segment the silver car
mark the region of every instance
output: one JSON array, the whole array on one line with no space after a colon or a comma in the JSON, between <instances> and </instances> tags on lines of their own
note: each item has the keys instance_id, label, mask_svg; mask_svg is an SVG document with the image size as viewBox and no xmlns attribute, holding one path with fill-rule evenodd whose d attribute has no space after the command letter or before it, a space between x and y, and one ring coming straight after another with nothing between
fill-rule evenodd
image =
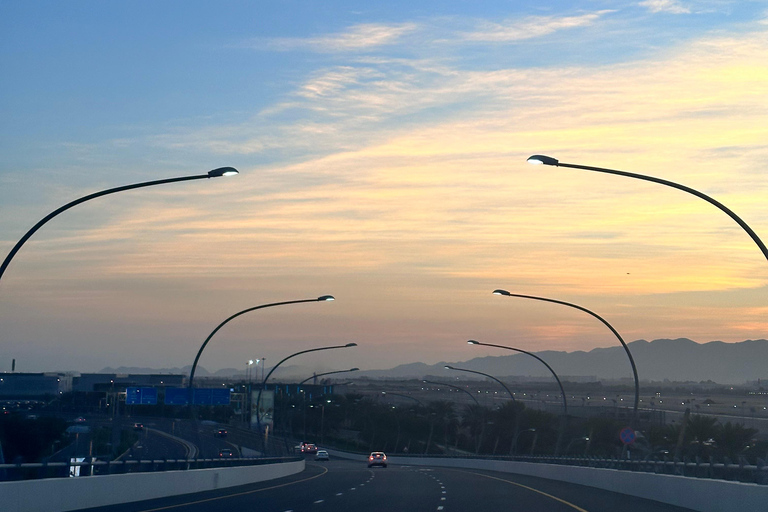
<instances>
[{"instance_id":1,"label":"silver car","mask_svg":"<svg viewBox=\"0 0 768 512\"><path fill-rule=\"evenodd\" d=\"M387 456L382 452L372 452L368 458L368 467L370 468L377 465L381 466L385 468L387 467Z\"/></svg>"},{"instance_id":2,"label":"silver car","mask_svg":"<svg viewBox=\"0 0 768 512\"><path fill-rule=\"evenodd\" d=\"M329 459L329 453L325 450L318 450L315 456L315 461L328 461Z\"/></svg>"}]
</instances>

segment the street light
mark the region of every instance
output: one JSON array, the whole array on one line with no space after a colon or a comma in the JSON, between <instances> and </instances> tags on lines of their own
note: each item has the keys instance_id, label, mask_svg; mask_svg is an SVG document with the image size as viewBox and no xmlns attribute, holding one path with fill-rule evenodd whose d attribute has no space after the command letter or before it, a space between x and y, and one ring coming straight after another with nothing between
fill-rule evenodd
<instances>
[{"instance_id":1,"label":"street light","mask_svg":"<svg viewBox=\"0 0 768 512\"><path fill-rule=\"evenodd\" d=\"M650 176L618 170L596 167L574 164L563 163L554 158L543 155L532 155L527 161L533 164L540 164L584 170L593 171L629 177L652 182L668 186L689 193L706 201L715 206L732 218L752 239L761 251L764 257L768 260L768 249L754 231L739 217L734 212L718 201L707 195L690 187L667 180Z\"/></svg>"},{"instance_id":2,"label":"street light","mask_svg":"<svg viewBox=\"0 0 768 512\"><path fill-rule=\"evenodd\" d=\"M459 386L452 385L452 384L436 382L427 380L422 380L423 383L427 383L431 384L447 386L461 391L465 393L471 397L475 404L479 406L479 403L476 397L471 393L465 389Z\"/></svg>"},{"instance_id":3,"label":"street light","mask_svg":"<svg viewBox=\"0 0 768 512\"><path fill-rule=\"evenodd\" d=\"M271 307L285 305L312 302L322 302L336 300L332 295L324 295L313 299L307 299L279 302L260 305L243 310L229 317L218 325L210 334L203 343L196 356L190 372L190 376L188 386L189 392L190 405L192 401L192 392L194 376L199 359L204 349L213 336L226 324L233 319L248 312Z\"/></svg>"},{"instance_id":4,"label":"street light","mask_svg":"<svg viewBox=\"0 0 768 512\"><path fill-rule=\"evenodd\" d=\"M332 374L345 373L350 372L359 371L359 368L355 367L350 369L344 370L331 371L318 374L314 374L311 376L301 381L298 385L299 388L306 382L311 379Z\"/></svg>"},{"instance_id":5,"label":"street light","mask_svg":"<svg viewBox=\"0 0 768 512\"><path fill-rule=\"evenodd\" d=\"M356 347L357 343L348 343L344 345L321 347L299 351L284 358L276 364L264 378L261 387L257 396L256 409L257 422L259 433L261 433L260 413L259 408L262 392L265 388L267 380L276 369L284 362L296 356L307 353L334 349ZM324 299L327 300L333 300L332 296L330 299ZM330 297L329 295L324 297Z\"/></svg>"},{"instance_id":6,"label":"street light","mask_svg":"<svg viewBox=\"0 0 768 512\"><path fill-rule=\"evenodd\" d=\"M360 369L356 367L346 370L331 371L319 374L314 374L300 382L297 387L300 391L302 385L309 380L315 378L323 376L333 374L344 373L358 371ZM303 420L304 438L306 441L306 394L302 389L303 401Z\"/></svg>"},{"instance_id":7,"label":"street light","mask_svg":"<svg viewBox=\"0 0 768 512\"><path fill-rule=\"evenodd\" d=\"M412 396L393 392L383 391L380 393L383 395L390 395L397 396L410 399L416 402L421 406L424 407L424 404L419 400Z\"/></svg>"},{"instance_id":8,"label":"street light","mask_svg":"<svg viewBox=\"0 0 768 512\"><path fill-rule=\"evenodd\" d=\"M635 395L633 412L632 427L636 429L639 399L639 379L635 363L632 355L626 343L616 329L603 318L599 315L584 307L571 303L554 299L535 296L517 294L513 294L506 290L498 289L491 292L495 295L498 295L536 300L563 305L571 307L587 313L600 321L611 330L611 331L617 338L623 347L629 360L633 372L635 391Z\"/></svg>"},{"instance_id":9,"label":"street light","mask_svg":"<svg viewBox=\"0 0 768 512\"><path fill-rule=\"evenodd\" d=\"M460 371L477 374L484 376L493 380L500 384L507 392L514 403L516 401L514 396L510 389L500 380L492 375L477 371L473 370L459 368L448 365L445 365L444 368L450 370Z\"/></svg>"},{"instance_id":10,"label":"street light","mask_svg":"<svg viewBox=\"0 0 768 512\"><path fill-rule=\"evenodd\" d=\"M70 202L62 206L49 214L32 227L16 244L11 250L3 262L0 266L0 277L1 279L6 269L15 255L29 238L46 223L61 213L77 205L92 199L110 194L133 189L169 183L235 175L239 172L232 167L223 167L212 170L205 174L180 177L144 182L108 189L85 196Z\"/></svg>"},{"instance_id":11,"label":"street light","mask_svg":"<svg viewBox=\"0 0 768 512\"><path fill-rule=\"evenodd\" d=\"M532 432L536 433L536 428L530 428L516 433L513 440L512 445L512 449L515 455L517 450L516 449L517 443L519 436L526 432ZM532 444L530 455L533 455L534 447L535 449L535 441L536 437L534 437L534 440Z\"/></svg>"},{"instance_id":12,"label":"street light","mask_svg":"<svg viewBox=\"0 0 768 512\"><path fill-rule=\"evenodd\" d=\"M530 352L520 349L512 347L500 345L484 343L474 340L468 340L467 344L486 346L500 348L514 351L526 354L536 359L546 366L552 374L556 380L561 392L563 400L563 411L561 417L561 424L555 449L555 455L559 454L565 427L565 423L567 416L567 399L563 387L559 378L552 368L540 357Z\"/></svg>"}]
</instances>

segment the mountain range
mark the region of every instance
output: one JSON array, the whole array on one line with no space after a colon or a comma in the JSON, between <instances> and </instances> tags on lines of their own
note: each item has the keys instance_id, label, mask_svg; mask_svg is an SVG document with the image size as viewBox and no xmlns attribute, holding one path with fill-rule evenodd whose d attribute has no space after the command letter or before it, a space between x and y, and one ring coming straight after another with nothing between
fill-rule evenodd
<instances>
[{"instance_id":1,"label":"mountain range","mask_svg":"<svg viewBox=\"0 0 768 512\"><path fill-rule=\"evenodd\" d=\"M748 381L768 380L768 340L762 339L731 343L717 341L698 343L686 338L673 339L639 340L628 343L641 381L712 381L723 384L742 384ZM354 378L423 378L427 376L455 376L460 373L464 378L472 378L471 374L446 370L445 365L488 373L498 378L546 378L551 375L545 366L527 354L516 354L478 357L462 362L440 362L435 364L415 363L403 364L390 369L358 371L353 374ZM552 367L562 380L593 378L600 380L632 379L631 367L625 350L619 344L613 347L574 352L554 351L534 352ZM273 379L305 378L313 373L332 370L297 365L281 368L275 372ZM181 368L104 368L101 373L161 373L188 374L190 367ZM243 375L245 369L226 368L211 374L199 366L195 375L217 377Z\"/></svg>"}]
</instances>

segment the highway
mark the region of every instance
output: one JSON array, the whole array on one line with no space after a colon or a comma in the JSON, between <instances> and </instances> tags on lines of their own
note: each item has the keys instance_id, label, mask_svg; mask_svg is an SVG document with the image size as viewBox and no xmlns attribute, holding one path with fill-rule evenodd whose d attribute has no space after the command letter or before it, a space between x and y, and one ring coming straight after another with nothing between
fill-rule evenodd
<instances>
[{"instance_id":1,"label":"highway","mask_svg":"<svg viewBox=\"0 0 768 512\"><path fill-rule=\"evenodd\" d=\"M684 512L688 510L651 501L578 485L531 477L489 471L391 465L386 468L368 468L364 462L336 460L321 463L308 460L306 470L296 475L266 482L222 490L88 509L92 512L154 512L165 511L190 512L227 512L256 509L260 512L285 512L362 511L372 512L415 511L451 511L496 512L500 510L518 510L528 512L646 512Z\"/></svg>"}]
</instances>

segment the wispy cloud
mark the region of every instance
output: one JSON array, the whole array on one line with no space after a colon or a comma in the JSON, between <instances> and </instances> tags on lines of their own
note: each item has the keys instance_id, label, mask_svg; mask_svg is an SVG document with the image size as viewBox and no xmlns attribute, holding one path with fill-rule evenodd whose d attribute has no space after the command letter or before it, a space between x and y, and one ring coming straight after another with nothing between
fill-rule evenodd
<instances>
[{"instance_id":1,"label":"wispy cloud","mask_svg":"<svg viewBox=\"0 0 768 512\"><path fill-rule=\"evenodd\" d=\"M285 51L298 49L318 52L352 52L366 50L396 43L405 35L416 31L419 26L415 23L410 22L398 24L362 24L354 25L344 32L315 37L299 38L277 38L268 40L250 41L246 46L262 49L265 45L268 49Z\"/></svg>"},{"instance_id":2,"label":"wispy cloud","mask_svg":"<svg viewBox=\"0 0 768 512\"><path fill-rule=\"evenodd\" d=\"M606 14L614 11L606 10L575 16L560 17L554 16L533 16L527 17L522 20L514 20L504 23L483 22L478 26L477 30L461 34L462 38L469 41L496 42L512 42L544 36L558 31L587 26L592 24Z\"/></svg>"},{"instance_id":3,"label":"wispy cloud","mask_svg":"<svg viewBox=\"0 0 768 512\"><path fill-rule=\"evenodd\" d=\"M638 4L648 9L650 12L655 13L663 12L675 14L686 14L691 13L690 8L685 6L676 0L644 0Z\"/></svg>"}]
</instances>

